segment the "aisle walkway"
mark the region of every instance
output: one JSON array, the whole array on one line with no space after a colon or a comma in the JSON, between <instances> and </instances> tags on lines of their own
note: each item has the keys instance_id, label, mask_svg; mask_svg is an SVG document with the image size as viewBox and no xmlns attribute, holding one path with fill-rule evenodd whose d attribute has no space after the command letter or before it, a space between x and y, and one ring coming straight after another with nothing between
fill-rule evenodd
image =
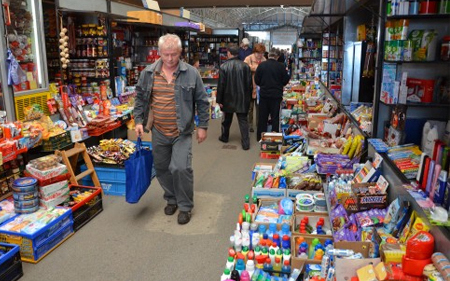
<instances>
[{"instance_id":1,"label":"aisle walkway","mask_svg":"<svg viewBox=\"0 0 450 281\"><path fill-rule=\"evenodd\" d=\"M229 145L235 146L236 150L223 148L223 143L219 142L220 120L211 120L207 141L200 145L195 144L193 148L194 161L195 205L191 222L183 227L177 224L177 215L165 216L163 212L165 202L162 198L162 190L155 178L150 188L138 204L130 205L125 202L124 197L106 196L104 200L104 211L62 245L36 265L24 263L24 274L23 281L48 280L69 280L73 281L100 280L138 281L143 280L168 281L211 281L218 280L225 264L229 237L233 232L239 212L242 208L244 195L250 191L251 179L251 170L254 163L259 161L259 147L256 141L255 133L251 133L251 149L244 152L240 145L240 137L236 117L231 128Z\"/></svg>"}]
</instances>

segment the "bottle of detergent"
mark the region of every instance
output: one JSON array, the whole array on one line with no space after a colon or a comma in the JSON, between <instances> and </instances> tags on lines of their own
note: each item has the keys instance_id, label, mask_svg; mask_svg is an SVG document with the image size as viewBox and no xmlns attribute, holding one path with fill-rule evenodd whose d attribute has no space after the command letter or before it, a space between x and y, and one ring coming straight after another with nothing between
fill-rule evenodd
<instances>
[{"instance_id":1,"label":"bottle of detergent","mask_svg":"<svg viewBox=\"0 0 450 281\"><path fill-rule=\"evenodd\" d=\"M270 225L269 223L269 228L266 232L268 235L268 239L272 241L273 241L273 236L276 232L277 234L277 227L275 223L271 223Z\"/></svg>"},{"instance_id":2,"label":"bottle of detergent","mask_svg":"<svg viewBox=\"0 0 450 281\"><path fill-rule=\"evenodd\" d=\"M234 270L231 272L230 279L236 281L240 281L240 273L236 270Z\"/></svg>"},{"instance_id":3,"label":"bottle of detergent","mask_svg":"<svg viewBox=\"0 0 450 281\"><path fill-rule=\"evenodd\" d=\"M290 226L287 224L283 224L279 233L279 234L281 238L285 235L289 236L290 238L291 236Z\"/></svg>"},{"instance_id":4,"label":"bottle of detergent","mask_svg":"<svg viewBox=\"0 0 450 281\"><path fill-rule=\"evenodd\" d=\"M245 270L245 264L244 260L240 259L239 258L236 262L235 269L236 270L240 273L239 274L244 270Z\"/></svg>"},{"instance_id":5,"label":"bottle of detergent","mask_svg":"<svg viewBox=\"0 0 450 281\"><path fill-rule=\"evenodd\" d=\"M271 264L271 259L269 258L267 258L264 264L264 271L272 271L273 269L272 262Z\"/></svg>"},{"instance_id":6,"label":"bottle of detergent","mask_svg":"<svg viewBox=\"0 0 450 281\"><path fill-rule=\"evenodd\" d=\"M314 238L309 248L309 259L313 259L315 254L315 247L320 244L320 240L318 238Z\"/></svg>"},{"instance_id":7,"label":"bottle of detergent","mask_svg":"<svg viewBox=\"0 0 450 281\"><path fill-rule=\"evenodd\" d=\"M227 267L230 271L231 272L234 268L234 258L232 257L228 257L228 259L226 265L226 269Z\"/></svg>"},{"instance_id":8,"label":"bottle of detergent","mask_svg":"<svg viewBox=\"0 0 450 281\"><path fill-rule=\"evenodd\" d=\"M275 262L273 266L273 270L279 272L281 272L282 266L281 261L278 257L277 259L276 257ZM273 274L276 276L281 276L277 273Z\"/></svg>"},{"instance_id":9,"label":"bottle of detergent","mask_svg":"<svg viewBox=\"0 0 450 281\"><path fill-rule=\"evenodd\" d=\"M247 270L244 270L241 275L240 277L240 281L251 281L251 276Z\"/></svg>"},{"instance_id":10,"label":"bottle of detergent","mask_svg":"<svg viewBox=\"0 0 450 281\"><path fill-rule=\"evenodd\" d=\"M263 236L266 232L266 225L260 224L259 226L258 233L259 231L260 240L264 239L263 238Z\"/></svg>"},{"instance_id":11,"label":"bottle of detergent","mask_svg":"<svg viewBox=\"0 0 450 281\"><path fill-rule=\"evenodd\" d=\"M283 263L282 269L283 277L289 277L289 276L291 272L291 268L289 260L284 260L284 265Z\"/></svg>"},{"instance_id":12,"label":"bottle of detergent","mask_svg":"<svg viewBox=\"0 0 450 281\"><path fill-rule=\"evenodd\" d=\"M291 257L291 253L290 249L285 249L283 252L283 262L286 261L290 261Z\"/></svg>"},{"instance_id":13,"label":"bottle of detergent","mask_svg":"<svg viewBox=\"0 0 450 281\"><path fill-rule=\"evenodd\" d=\"M230 279L231 275L231 273L229 269L227 268L225 268L220 280L223 281L229 279Z\"/></svg>"},{"instance_id":14,"label":"bottle of detergent","mask_svg":"<svg viewBox=\"0 0 450 281\"><path fill-rule=\"evenodd\" d=\"M275 233L273 236L273 240L272 240L273 242L279 244L277 245L281 245L280 236L278 233Z\"/></svg>"},{"instance_id":15,"label":"bottle of detergent","mask_svg":"<svg viewBox=\"0 0 450 281\"><path fill-rule=\"evenodd\" d=\"M285 234L282 238L282 247L280 248L285 249L290 249L291 247L290 236L286 235Z\"/></svg>"},{"instance_id":16,"label":"bottle of detergent","mask_svg":"<svg viewBox=\"0 0 450 281\"><path fill-rule=\"evenodd\" d=\"M255 264L253 260L248 260L246 264L246 270L250 277L252 277L253 274L255 270ZM242 280L242 276L241 274L241 278Z\"/></svg>"}]
</instances>

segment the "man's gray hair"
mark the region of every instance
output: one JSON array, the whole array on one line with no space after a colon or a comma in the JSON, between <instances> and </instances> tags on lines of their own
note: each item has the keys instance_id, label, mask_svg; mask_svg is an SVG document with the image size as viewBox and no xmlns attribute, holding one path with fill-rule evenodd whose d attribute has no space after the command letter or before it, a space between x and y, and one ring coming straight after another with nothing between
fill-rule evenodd
<instances>
[{"instance_id":1,"label":"man's gray hair","mask_svg":"<svg viewBox=\"0 0 450 281\"><path fill-rule=\"evenodd\" d=\"M182 49L182 43L180 37L174 34L167 34L165 35L160 37L158 43L158 47L160 51L162 48L167 49L177 49L181 51Z\"/></svg>"}]
</instances>

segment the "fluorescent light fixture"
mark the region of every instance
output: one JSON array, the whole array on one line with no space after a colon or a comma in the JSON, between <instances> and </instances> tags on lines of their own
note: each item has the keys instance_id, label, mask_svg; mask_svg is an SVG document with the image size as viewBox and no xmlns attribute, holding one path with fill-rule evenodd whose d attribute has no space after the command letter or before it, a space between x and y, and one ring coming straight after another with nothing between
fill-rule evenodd
<instances>
[{"instance_id":1,"label":"fluorescent light fixture","mask_svg":"<svg viewBox=\"0 0 450 281\"><path fill-rule=\"evenodd\" d=\"M39 40L38 33L37 18L35 18L39 15L37 13L35 4L36 0L30 0L31 4L32 13L33 21L33 34L35 51L34 56L36 60L36 65L38 80L38 87L42 87L43 83L42 78L42 72L41 57Z\"/></svg>"}]
</instances>

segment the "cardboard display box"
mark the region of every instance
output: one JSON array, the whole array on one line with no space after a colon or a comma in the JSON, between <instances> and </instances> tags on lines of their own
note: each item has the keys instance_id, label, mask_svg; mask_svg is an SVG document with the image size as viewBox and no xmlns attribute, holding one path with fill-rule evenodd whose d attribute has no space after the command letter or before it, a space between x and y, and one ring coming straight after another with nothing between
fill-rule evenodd
<instances>
[{"instance_id":1,"label":"cardboard display box","mask_svg":"<svg viewBox=\"0 0 450 281\"><path fill-rule=\"evenodd\" d=\"M303 234L299 232L299 227L300 223L305 216L307 216L309 220L309 225L313 227L314 230L316 225L320 218L324 218L324 224L323 229L324 231L331 230L330 220L328 215L324 213L324 215L322 215L315 213L309 213L307 214L294 214L292 233L298 235L306 237L321 238L328 239L332 239L333 235L327 235L307 234Z\"/></svg>"},{"instance_id":2,"label":"cardboard display box","mask_svg":"<svg viewBox=\"0 0 450 281\"><path fill-rule=\"evenodd\" d=\"M259 199L258 207L255 214L255 220L257 215L258 214L260 209L262 206L266 206L272 204L276 202L278 204L280 201L280 199L261 199L260 201ZM254 221L258 226L262 224L266 226L267 230L270 224L271 223L262 222L258 222ZM282 224L277 223L277 230L281 230ZM288 226L292 226L292 223L293 215L292 217L288 224L290 225ZM292 231L292 227L290 228Z\"/></svg>"},{"instance_id":3,"label":"cardboard display box","mask_svg":"<svg viewBox=\"0 0 450 281\"><path fill-rule=\"evenodd\" d=\"M306 264L321 264L321 260L309 259L310 258L306 259L299 258L298 253L299 244L297 243L298 237L303 236L305 241L308 245L308 250L309 252L309 247L312 242L314 238L318 238L321 244L323 245L328 238L311 237L306 237L303 235L292 235L291 242L291 267L294 268L301 268Z\"/></svg>"},{"instance_id":4,"label":"cardboard display box","mask_svg":"<svg viewBox=\"0 0 450 281\"><path fill-rule=\"evenodd\" d=\"M132 19L128 19L129 22L138 22L154 24L158 25L162 25L162 15L156 12L150 11L128 11L127 14L128 17L136 18L137 20Z\"/></svg>"}]
</instances>

